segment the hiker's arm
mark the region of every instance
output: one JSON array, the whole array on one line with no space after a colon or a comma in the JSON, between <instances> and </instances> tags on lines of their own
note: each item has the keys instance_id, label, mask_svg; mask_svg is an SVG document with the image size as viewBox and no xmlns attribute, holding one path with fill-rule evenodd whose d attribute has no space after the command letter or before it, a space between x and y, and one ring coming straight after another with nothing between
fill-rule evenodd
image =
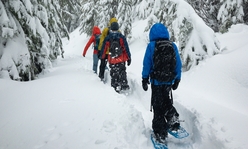
<instances>
[{"instance_id":1,"label":"hiker's arm","mask_svg":"<svg viewBox=\"0 0 248 149\"><path fill-rule=\"evenodd\" d=\"M176 75L175 80L181 80L181 72L182 64L180 56L178 50L177 46L173 43L174 48L176 55L176 67L175 71Z\"/></svg>"},{"instance_id":2,"label":"hiker's arm","mask_svg":"<svg viewBox=\"0 0 248 149\"><path fill-rule=\"evenodd\" d=\"M149 43L146 49L146 50L143 61L143 67L142 74L142 78L149 78L150 72L151 74L152 64L153 66L152 62L152 58L153 52L151 51L152 49L152 43Z\"/></svg>"},{"instance_id":3,"label":"hiker's arm","mask_svg":"<svg viewBox=\"0 0 248 149\"><path fill-rule=\"evenodd\" d=\"M93 34L87 43L85 47L82 55L85 57L87 51L89 47L94 41L95 36L94 38Z\"/></svg>"},{"instance_id":4,"label":"hiker's arm","mask_svg":"<svg viewBox=\"0 0 248 149\"><path fill-rule=\"evenodd\" d=\"M125 36L123 36L124 46L129 58L130 59L131 59L131 55L129 47L126 39Z\"/></svg>"}]
</instances>

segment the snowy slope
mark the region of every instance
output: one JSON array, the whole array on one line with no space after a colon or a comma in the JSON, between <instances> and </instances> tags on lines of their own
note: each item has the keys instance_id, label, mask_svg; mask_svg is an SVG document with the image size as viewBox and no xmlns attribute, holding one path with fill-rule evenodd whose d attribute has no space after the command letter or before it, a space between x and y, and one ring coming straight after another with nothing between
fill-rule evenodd
<instances>
[{"instance_id":1,"label":"snowy slope","mask_svg":"<svg viewBox=\"0 0 248 149\"><path fill-rule=\"evenodd\" d=\"M184 74L180 90L178 90L178 99L183 105L191 108L197 111L204 122L201 126L213 127L213 131L215 131L216 137L224 144L226 144L226 148L244 149L248 147L247 138L248 131L247 127L248 121L248 109L247 111L248 103L248 82L247 78L248 74L248 65L247 61L248 57L248 45L247 41L248 35L248 27L244 25L236 25L231 28L229 32L223 35L219 34L217 35L222 45L223 52L206 61L201 63L198 67ZM211 131L210 133L209 137L212 138Z\"/></svg>"},{"instance_id":2,"label":"snowy slope","mask_svg":"<svg viewBox=\"0 0 248 149\"><path fill-rule=\"evenodd\" d=\"M110 77L104 85L92 71L92 49L88 50L86 57L81 56L84 46L88 40L88 37L79 34L79 30L75 30L71 35L71 41L64 41L65 59L59 59L53 64L53 68L41 74L39 79L31 82L17 82L0 78L0 149L90 149L152 149L152 145L149 139L149 134L151 127L152 114L149 110L150 106L150 89L146 92L142 90L141 83L142 60L147 43L147 34L143 32L145 21L139 21L134 24L133 32L134 36L130 43L130 47L132 54L132 62L131 66L127 67L128 79L133 91L132 95L126 96L117 94L110 86ZM180 141L170 137L169 145L170 149L219 149L223 148L230 149L244 149L248 147L246 139L248 132L247 126L248 124L248 101L246 100L248 96L248 84L247 80L248 72L248 53L247 49L248 27L244 25L236 25L231 28L229 32L223 35L217 34L218 39L221 41L223 52L200 63L200 65L182 75L182 80L178 89L174 93L174 97L175 105L181 115L179 116L187 122L181 124L190 132L190 137Z\"/></svg>"}]
</instances>

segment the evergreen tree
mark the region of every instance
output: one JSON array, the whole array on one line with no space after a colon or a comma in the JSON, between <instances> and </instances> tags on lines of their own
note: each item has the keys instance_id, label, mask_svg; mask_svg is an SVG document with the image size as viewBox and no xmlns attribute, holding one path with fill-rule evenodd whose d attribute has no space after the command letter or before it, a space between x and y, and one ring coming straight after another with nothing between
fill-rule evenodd
<instances>
[{"instance_id":1,"label":"evergreen tree","mask_svg":"<svg viewBox=\"0 0 248 149\"><path fill-rule=\"evenodd\" d=\"M80 29L81 33L86 33L89 37L92 33L92 28L95 26L99 26L98 23L99 19L100 20L99 16L99 12L98 8L100 5L99 6L100 1L96 0L85 0L87 1L82 1L81 5L82 7L82 13L80 17L81 22L80 26L82 27Z\"/></svg>"},{"instance_id":2,"label":"evergreen tree","mask_svg":"<svg viewBox=\"0 0 248 149\"><path fill-rule=\"evenodd\" d=\"M206 1L198 0L187 0L188 3L193 7L196 12L204 21L204 22L216 32L220 31L219 30L219 24L220 26L218 19L217 20L218 13L222 3L221 4L220 0L204 0Z\"/></svg>"},{"instance_id":3,"label":"evergreen tree","mask_svg":"<svg viewBox=\"0 0 248 149\"><path fill-rule=\"evenodd\" d=\"M63 52L62 46L61 35L69 37L60 15L58 11L60 8L57 0L38 0L13 0L5 1L1 0L1 16L0 20L1 24L1 37L2 41L3 49L0 49L1 53L0 57L2 62L1 65L1 71L8 71L11 78L17 80L21 80L26 81L34 79L43 70L51 67L51 62L57 58L57 56L61 55L63 56ZM8 45L12 44L17 44L24 45L24 47L11 52L10 54ZM12 60L7 62L1 59L10 59ZM13 42L13 41L19 40L13 43Z\"/></svg>"},{"instance_id":4,"label":"evergreen tree","mask_svg":"<svg viewBox=\"0 0 248 149\"><path fill-rule=\"evenodd\" d=\"M134 11L135 13L135 17L136 15L138 19L146 19L151 13L153 6L150 6L154 4L153 3L151 0L141 0L137 2L138 1L136 1L133 6L135 11Z\"/></svg>"},{"instance_id":5,"label":"evergreen tree","mask_svg":"<svg viewBox=\"0 0 248 149\"><path fill-rule=\"evenodd\" d=\"M195 10L198 15L204 20L206 24L210 27L216 32L226 32L228 29L232 24L243 23L247 22L247 12L247 0L207 0L203 1L199 0L187 0L187 1Z\"/></svg>"},{"instance_id":6,"label":"evergreen tree","mask_svg":"<svg viewBox=\"0 0 248 149\"><path fill-rule=\"evenodd\" d=\"M118 11L118 21L120 26L120 30L123 32L124 36L125 36L129 39L131 39L132 35L131 37L131 32L133 19L132 12L133 14L132 9L132 4L133 6L132 0L124 0L126 1L122 1L119 6Z\"/></svg>"},{"instance_id":7,"label":"evergreen tree","mask_svg":"<svg viewBox=\"0 0 248 149\"><path fill-rule=\"evenodd\" d=\"M118 12L117 11L120 0L100 0L102 1L94 0L95 1L88 0L84 0L86 1L82 1L81 6L82 11L82 15L80 16L81 24L81 28L80 29L81 33L86 33L88 36L92 34L92 30L93 26L97 26L101 28L102 29L109 25L109 20L114 17L117 17Z\"/></svg>"},{"instance_id":8,"label":"evergreen tree","mask_svg":"<svg viewBox=\"0 0 248 149\"><path fill-rule=\"evenodd\" d=\"M181 58L183 62L183 66L184 70L188 70L198 64L202 60L209 56L215 55L215 54L219 53L219 43L215 36L213 31L202 22L198 22L193 20L195 19L200 20L197 15L193 15L194 11L191 6L186 4L184 1L162 0L155 0L153 10L151 11L155 13L150 15L147 28L149 28L154 24L152 23L160 22L166 25L169 31L171 37L170 41L171 40L178 43L178 47L180 52ZM189 10L185 12L179 11L176 10L181 10L183 9ZM210 43L209 39L213 39ZM183 7L188 6L187 9Z\"/></svg>"},{"instance_id":9,"label":"evergreen tree","mask_svg":"<svg viewBox=\"0 0 248 149\"><path fill-rule=\"evenodd\" d=\"M241 0L221 0L222 5L221 6L219 10L218 17L219 23L220 21L220 26L219 31L221 32L225 32L229 30L227 29L231 27L231 25L239 23L244 23L243 17L244 17L243 5L243 1Z\"/></svg>"},{"instance_id":10,"label":"evergreen tree","mask_svg":"<svg viewBox=\"0 0 248 149\"><path fill-rule=\"evenodd\" d=\"M111 0L113 1L108 0L104 0L102 1L101 2L99 8L99 14L98 14L100 19L99 24L100 28L102 28L102 29L110 25L109 23L110 19L114 17L117 18L117 13L119 12L117 12L119 1L120 0Z\"/></svg>"},{"instance_id":11,"label":"evergreen tree","mask_svg":"<svg viewBox=\"0 0 248 149\"><path fill-rule=\"evenodd\" d=\"M64 18L65 24L66 26L68 31L71 32L77 28L80 24L79 19L82 12L81 11L81 7L80 0L69 0L71 1L65 0L60 0L59 3L61 8L60 11L62 12L60 12L62 15L63 20Z\"/></svg>"},{"instance_id":12,"label":"evergreen tree","mask_svg":"<svg viewBox=\"0 0 248 149\"><path fill-rule=\"evenodd\" d=\"M82 14L80 18L82 21L80 27L81 25L80 31L87 34L88 36L92 34L92 30L93 26L97 26L101 28L102 29L108 26L109 26L109 20L114 17L117 18L118 22L120 26L120 29L126 37L130 39L131 37L131 33L133 18L133 9L132 9L134 4L138 3L137 0L127 0L123 1L119 0L103 0L99 1L95 0L95 1L86 0L81 3L82 8Z\"/></svg>"},{"instance_id":13,"label":"evergreen tree","mask_svg":"<svg viewBox=\"0 0 248 149\"><path fill-rule=\"evenodd\" d=\"M8 2L0 0L0 5L0 77L2 77L1 73L7 75L13 79L18 80L20 80L18 69L22 73L26 73L26 71L29 71L28 68L30 65L30 63L26 63L20 64L19 62L22 58L14 56L13 58L12 53L16 51L5 49L10 46L11 42L11 39L17 39L18 36L21 36L21 38L24 38L24 33L19 29L20 25L20 24L16 22L14 17L11 14L8 8L10 7ZM22 60L29 59L28 49L24 49L24 50L19 53L23 55L24 59ZM26 41L19 41L23 43Z\"/></svg>"},{"instance_id":14,"label":"evergreen tree","mask_svg":"<svg viewBox=\"0 0 248 149\"><path fill-rule=\"evenodd\" d=\"M244 0L243 6L244 12L244 23L248 25L248 0Z\"/></svg>"}]
</instances>

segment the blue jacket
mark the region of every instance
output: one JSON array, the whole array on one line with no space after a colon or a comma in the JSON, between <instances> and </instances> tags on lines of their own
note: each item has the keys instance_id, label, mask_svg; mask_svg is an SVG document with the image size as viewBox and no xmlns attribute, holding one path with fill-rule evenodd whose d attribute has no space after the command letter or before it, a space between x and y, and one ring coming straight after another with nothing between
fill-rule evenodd
<instances>
[{"instance_id":1,"label":"blue jacket","mask_svg":"<svg viewBox=\"0 0 248 149\"><path fill-rule=\"evenodd\" d=\"M169 40L170 38L169 33L167 29L164 25L160 23L155 23L150 30L149 36L150 40L150 42L147 47L146 50L143 61L142 79L143 78L149 78L150 75L153 71L153 53L154 55L155 44L156 40L161 39L165 39ZM170 85L174 84L175 79L176 80L180 80L181 78L181 71L182 65L180 57L177 46L176 46L174 42L173 45L176 55L176 65L175 72L176 76L172 82L160 82L157 80L150 78L151 85L152 84L157 85L161 85L166 84Z\"/></svg>"}]
</instances>

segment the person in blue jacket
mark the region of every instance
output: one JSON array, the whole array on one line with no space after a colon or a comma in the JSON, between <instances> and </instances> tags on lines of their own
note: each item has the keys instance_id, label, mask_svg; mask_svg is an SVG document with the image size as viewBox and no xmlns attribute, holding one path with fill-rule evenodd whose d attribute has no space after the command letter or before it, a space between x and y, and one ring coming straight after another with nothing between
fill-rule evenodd
<instances>
[{"instance_id":1,"label":"person in blue jacket","mask_svg":"<svg viewBox=\"0 0 248 149\"><path fill-rule=\"evenodd\" d=\"M175 52L176 57L175 76L170 82L162 82L157 80L152 77L153 67L153 57L155 46L156 41L161 40L169 40L170 38L169 33L165 25L160 23L156 23L151 27L149 35L150 42L147 46L143 61L142 80L142 86L145 91L147 91L149 82L151 85L151 89L152 93L151 98L151 105L153 109L154 115L152 123L152 128L155 135L158 141L165 141L167 137L168 133L167 134L168 129L173 130L178 130L180 126L179 119L179 115L177 111L173 105L172 96L170 97L171 89L176 90L178 86L181 79L181 69L182 65L180 57L177 46L172 41L173 48ZM148 81L150 77L150 82Z\"/></svg>"}]
</instances>

